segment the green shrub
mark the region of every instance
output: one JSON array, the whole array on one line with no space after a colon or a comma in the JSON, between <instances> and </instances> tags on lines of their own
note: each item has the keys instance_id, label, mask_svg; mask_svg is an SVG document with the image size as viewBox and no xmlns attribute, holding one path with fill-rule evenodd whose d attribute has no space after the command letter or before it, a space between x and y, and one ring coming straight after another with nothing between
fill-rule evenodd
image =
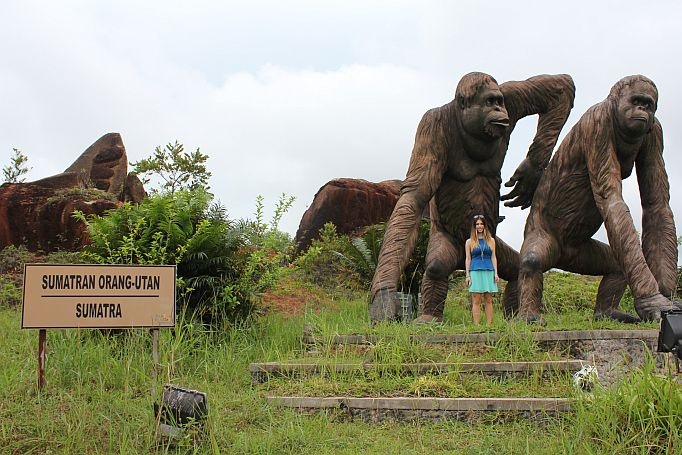
<instances>
[{"instance_id":1,"label":"green shrub","mask_svg":"<svg viewBox=\"0 0 682 455\"><path fill-rule=\"evenodd\" d=\"M383 243L386 227L385 223L366 227L360 235L356 236L339 235L333 223L328 223L319 231L319 238L313 240L308 250L297 258L295 263L309 280L316 284L329 288L344 287L366 290L370 287L377 264L380 251ZM418 237L413 253L400 279L397 289L416 296L419 291L423 274L430 225L428 221L420 222Z\"/></svg>"},{"instance_id":2,"label":"green shrub","mask_svg":"<svg viewBox=\"0 0 682 455\"><path fill-rule=\"evenodd\" d=\"M81 253L77 252L58 251L43 255L31 252L23 245L18 246L10 245L0 250L0 306L17 306L21 304L22 300L23 279L24 265L28 263L42 262L49 263L79 263L83 262Z\"/></svg>"},{"instance_id":3,"label":"green shrub","mask_svg":"<svg viewBox=\"0 0 682 455\"><path fill-rule=\"evenodd\" d=\"M343 288L358 289L360 285L356 274L351 268L347 259L339 252L345 250L348 238L338 234L333 223L326 223L319 233L319 238L313 239L309 248L295 259L294 264L299 273L303 275L303 279L317 285L328 289Z\"/></svg>"},{"instance_id":4,"label":"green shrub","mask_svg":"<svg viewBox=\"0 0 682 455\"><path fill-rule=\"evenodd\" d=\"M41 259L44 263L59 264L78 264L87 263L86 259L81 251L54 251L49 253Z\"/></svg>"},{"instance_id":5,"label":"green shrub","mask_svg":"<svg viewBox=\"0 0 682 455\"><path fill-rule=\"evenodd\" d=\"M34 255L27 250L25 246L18 246L10 245L0 250L0 274L10 274L23 273L23 268L24 264L31 261Z\"/></svg>"},{"instance_id":6,"label":"green shrub","mask_svg":"<svg viewBox=\"0 0 682 455\"><path fill-rule=\"evenodd\" d=\"M84 251L84 256L89 262L107 264L129 264L176 265L180 303L186 311L195 312L204 319L212 320L244 311L252 304L251 296L234 288L233 283L239 279L245 266L246 256L240 253L244 245L244 237L225 216L225 210L211 203L212 197L207 191L199 189L194 191L179 191L173 194L155 195L144 200L138 206L126 202L103 216L84 217L82 213L76 213L77 217L86 223L91 242Z\"/></svg>"},{"instance_id":7,"label":"green shrub","mask_svg":"<svg viewBox=\"0 0 682 455\"><path fill-rule=\"evenodd\" d=\"M246 255L245 266L238 280L237 285L242 291L254 296L260 296L262 292L275 284L279 279L289 263L293 249L293 243L289 234L279 230L279 224L283 215L287 212L296 198L282 193L277 203L272 217L269 223L265 221L263 198L261 195L257 196L256 203L255 220L241 220L238 226L245 239L245 246L241 252Z\"/></svg>"},{"instance_id":8,"label":"green shrub","mask_svg":"<svg viewBox=\"0 0 682 455\"><path fill-rule=\"evenodd\" d=\"M21 283L17 284L15 280L8 276L4 276L0 275L0 307L6 306L6 307L22 305L22 288Z\"/></svg>"}]
</instances>

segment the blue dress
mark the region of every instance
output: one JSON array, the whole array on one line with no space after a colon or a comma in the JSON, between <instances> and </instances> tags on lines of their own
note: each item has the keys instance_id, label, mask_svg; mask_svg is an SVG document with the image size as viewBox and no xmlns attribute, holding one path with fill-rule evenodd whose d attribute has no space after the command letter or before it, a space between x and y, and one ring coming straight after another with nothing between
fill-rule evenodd
<instances>
[{"instance_id":1,"label":"blue dress","mask_svg":"<svg viewBox=\"0 0 682 455\"><path fill-rule=\"evenodd\" d=\"M469 292L478 293L489 293L498 292L498 288L495 279L495 273L492 261L492 250L488 244L482 239L478 239L478 245L471 250L471 259L469 268L471 283L469 288Z\"/></svg>"}]
</instances>

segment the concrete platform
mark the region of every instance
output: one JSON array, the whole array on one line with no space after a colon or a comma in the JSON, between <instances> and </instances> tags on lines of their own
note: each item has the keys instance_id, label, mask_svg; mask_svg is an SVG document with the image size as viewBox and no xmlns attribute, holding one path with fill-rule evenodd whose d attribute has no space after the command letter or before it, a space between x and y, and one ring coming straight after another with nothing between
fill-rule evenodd
<instances>
[{"instance_id":1,"label":"concrete platform","mask_svg":"<svg viewBox=\"0 0 682 455\"><path fill-rule=\"evenodd\" d=\"M536 341L541 343L602 340L636 340L655 341L658 336L658 330L651 329L647 330L613 330L602 329L596 330L548 331L530 332L531 337ZM484 343L495 343L508 334L498 332L483 332L485 333L437 334L415 334L410 336L411 341L432 344ZM304 333L302 340L304 344L330 343L334 345L368 345L375 344L381 340L386 340L391 338L364 334L337 335L328 340L322 340L308 333Z\"/></svg>"},{"instance_id":2,"label":"concrete platform","mask_svg":"<svg viewBox=\"0 0 682 455\"><path fill-rule=\"evenodd\" d=\"M490 416L503 420L518 418L544 419L554 417L563 412L570 411L572 400L564 398L447 398L395 397L362 398L346 397L311 397L289 396L270 396L267 400L275 406L295 409L302 412L313 412L323 410L336 410L352 418L356 417L371 422L381 422L387 420L412 420L416 419L432 421L453 420L473 421Z\"/></svg>"},{"instance_id":3,"label":"concrete platform","mask_svg":"<svg viewBox=\"0 0 682 455\"><path fill-rule=\"evenodd\" d=\"M421 375L429 373L443 373L451 371L457 371L465 373L481 373L490 375L525 374L537 372L546 373L572 373L577 371L583 366L584 362L580 360L556 360L554 361L483 362L465 362L453 363L447 362L433 363L410 363L395 365L385 365L369 363L312 363L278 362L252 363L249 367L253 383L263 383L271 377L291 377L305 375L326 375L336 373L364 373L370 371L382 371L382 367L388 371L405 375Z\"/></svg>"}]
</instances>

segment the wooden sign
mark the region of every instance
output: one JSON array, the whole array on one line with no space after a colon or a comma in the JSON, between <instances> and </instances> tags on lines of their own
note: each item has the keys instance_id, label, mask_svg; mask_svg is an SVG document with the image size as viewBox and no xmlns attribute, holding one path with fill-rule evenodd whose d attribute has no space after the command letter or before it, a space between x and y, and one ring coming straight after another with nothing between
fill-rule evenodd
<instances>
[{"instance_id":1,"label":"wooden sign","mask_svg":"<svg viewBox=\"0 0 682 455\"><path fill-rule=\"evenodd\" d=\"M22 329L40 328L110 328L173 327L175 323L176 266L87 265L75 264L26 264L24 271L24 286L22 316Z\"/></svg>"}]
</instances>

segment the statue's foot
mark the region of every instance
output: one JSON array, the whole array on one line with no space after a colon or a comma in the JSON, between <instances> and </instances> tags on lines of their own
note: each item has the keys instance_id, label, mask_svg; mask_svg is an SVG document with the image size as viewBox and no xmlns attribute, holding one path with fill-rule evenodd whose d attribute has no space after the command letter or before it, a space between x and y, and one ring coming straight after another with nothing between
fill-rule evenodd
<instances>
[{"instance_id":1,"label":"statue's foot","mask_svg":"<svg viewBox=\"0 0 682 455\"><path fill-rule=\"evenodd\" d=\"M381 289L375 296L370 305L369 309L370 319L372 323L376 323L384 321L394 321L398 318L400 303L395 296L395 291Z\"/></svg>"},{"instance_id":2,"label":"statue's foot","mask_svg":"<svg viewBox=\"0 0 682 455\"><path fill-rule=\"evenodd\" d=\"M536 324L542 326L546 326L546 322L540 313L532 312L520 312L516 317L520 320L525 322L529 324Z\"/></svg>"},{"instance_id":3,"label":"statue's foot","mask_svg":"<svg viewBox=\"0 0 682 455\"><path fill-rule=\"evenodd\" d=\"M649 297L643 298L635 298L634 305L637 313L643 321L660 321L662 311L667 311L674 310L679 308L677 303L674 303L659 293Z\"/></svg>"},{"instance_id":4,"label":"statue's foot","mask_svg":"<svg viewBox=\"0 0 682 455\"><path fill-rule=\"evenodd\" d=\"M423 314L413 320L414 325L415 324L426 324L439 323L443 323L443 317L441 314L440 316L428 314Z\"/></svg>"},{"instance_id":5,"label":"statue's foot","mask_svg":"<svg viewBox=\"0 0 682 455\"><path fill-rule=\"evenodd\" d=\"M641 319L638 317L622 311L616 309L604 312L595 312L594 317L595 321L606 320L612 320L617 322L628 323L636 323L641 322Z\"/></svg>"},{"instance_id":6,"label":"statue's foot","mask_svg":"<svg viewBox=\"0 0 682 455\"><path fill-rule=\"evenodd\" d=\"M504 305L503 308L503 312L504 318L510 320L516 317L519 313L519 308L517 304L516 306L510 305Z\"/></svg>"}]
</instances>

